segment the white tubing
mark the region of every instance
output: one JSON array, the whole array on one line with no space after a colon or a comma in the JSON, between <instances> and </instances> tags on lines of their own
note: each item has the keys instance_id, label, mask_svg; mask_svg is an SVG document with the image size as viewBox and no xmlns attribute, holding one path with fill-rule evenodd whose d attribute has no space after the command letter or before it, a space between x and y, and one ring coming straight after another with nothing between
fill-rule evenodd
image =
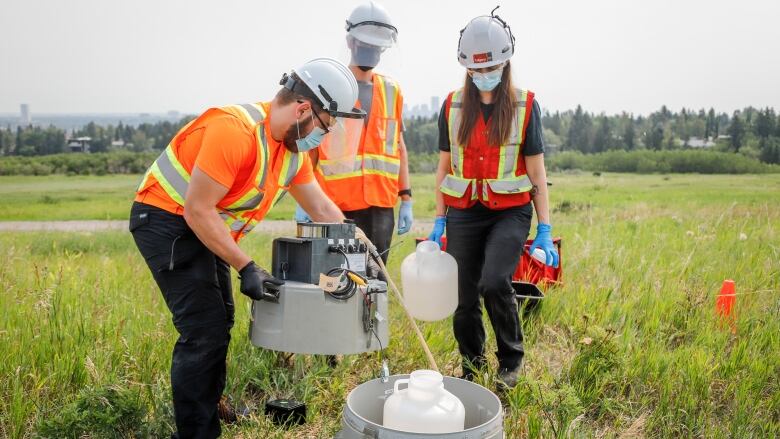
<instances>
[{"instance_id":1,"label":"white tubing","mask_svg":"<svg viewBox=\"0 0 780 439\"><path fill-rule=\"evenodd\" d=\"M372 257L379 266L386 278L388 283L405 312L407 317L417 336L423 348L429 363L430 369L440 372L437 364L430 350L424 337L411 314L407 308L400 292L390 276L382 260L378 255L375 245L371 242L360 228L356 227L356 236L367 244L369 251L370 257Z\"/></svg>"}]
</instances>

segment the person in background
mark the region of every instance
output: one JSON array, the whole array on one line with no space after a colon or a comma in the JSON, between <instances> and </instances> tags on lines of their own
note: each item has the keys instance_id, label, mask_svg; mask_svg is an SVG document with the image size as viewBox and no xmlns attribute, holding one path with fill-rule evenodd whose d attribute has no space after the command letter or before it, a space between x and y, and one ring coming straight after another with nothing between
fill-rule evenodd
<instances>
[{"instance_id":1,"label":"person in background","mask_svg":"<svg viewBox=\"0 0 780 439\"><path fill-rule=\"evenodd\" d=\"M546 253L546 264L558 266L558 256L552 241L544 160L540 109L532 91L513 88L510 60L515 50L514 38L509 27L494 11L490 15L473 18L461 32L457 55L459 62L466 70L464 86L448 94L439 116L440 158L436 176L436 221L429 238L440 244L446 228L447 250L458 262L459 302L453 318L454 333L463 361L464 378L473 379L475 372L485 365L485 336L480 298L483 298L496 337L500 384L509 388L516 386L524 354L522 332L511 277L520 259L531 225L533 203L538 219L537 233L531 249L540 248Z\"/></svg>"},{"instance_id":2,"label":"person in background","mask_svg":"<svg viewBox=\"0 0 780 439\"><path fill-rule=\"evenodd\" d=\"M356 105L368 114L363 123L350 123L345 137L333 136L325 140L320 148L311 152L317 179L325 192L343 212L346 218L353 220L376 246L386 263L394 226L394 207L399 197L401 201L398 216L398 235L407 233L413 224L412 193L408 168L408 157L402 130L402 117L403 99L399 85L392 79L374 71L386 51L396 45L398 32L384 8L373 0L356 6L346 21L347 43L351 56L349 68L358 80L359 96ZM295 217L297 221L308 221L307 211L299 206Z\"/></svg>"}]
</instances>

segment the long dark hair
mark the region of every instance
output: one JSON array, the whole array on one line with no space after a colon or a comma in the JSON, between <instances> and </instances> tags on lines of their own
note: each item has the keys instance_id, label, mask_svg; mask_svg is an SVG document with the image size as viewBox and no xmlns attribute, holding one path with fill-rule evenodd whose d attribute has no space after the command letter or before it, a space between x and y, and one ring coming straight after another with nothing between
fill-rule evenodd
<instances>
[{"instance_id":1,"label":"long dark hair","mask_svg":"<svg viewBox=\"0 0 780 439\"><path fill-rule=\"evenodd\" d=\"M488 141L490 145L497 146L505 144L511 135L512 125L516 109L516 97L511 78L511 66L509 60L504 67L500 84L494 90L493 98L494 108L491 123L488 127ZM457 135L457 139L460 145L467 145L478 118L483 116L480 106L480 92L471 79L466 73L462 102L461 115L461 121Z\"/></svg>"}]
</instances>

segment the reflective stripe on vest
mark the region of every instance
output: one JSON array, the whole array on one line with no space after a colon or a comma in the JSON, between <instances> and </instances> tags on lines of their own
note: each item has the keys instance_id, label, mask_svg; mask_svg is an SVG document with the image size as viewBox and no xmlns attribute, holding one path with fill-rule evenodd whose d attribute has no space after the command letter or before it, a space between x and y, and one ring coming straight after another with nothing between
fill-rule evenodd
<instances>
[{"instance_id":1,"label":"reflective stripe on vest","mask_svg":"<svg viewBox=\"0 0 780 439\"><path fill-rule=\"evenodd\" d=\"M220 211L219 214L222 219L231 232L236 233L240 232L244 235L248 234L255 226L259 222L251 217L247 222L247 218L235 217L224 211Z\"/></svg>"},{"instance_id":2,"label":"reflective stripe on vest","mask_svg":"<svg viewBox=\"0 0 780 439\"><path fill-rule=\"evenodd\" d=\"M253 209L260 205L264 196L264 192L262 190L265 186L268 170L267 161L268 163L268 148L265 136L265 126L258 123L256 127L256 134L258 141L257 160L260 165L260 169L255 178L255 186L235 202L228 206L228 210L235 211L241 211Z\"/></svg>"},{"instance_id":3,"label":"reflective stripe on vest","mask_svg":"<svg viewBox=\"0 0 780 439\"><path fill-rule=\"evenodd\" d=\"M230 205L227 210L234 211L249 210L258 206L262 200L262 194L257 188L262 188L266 179L267 169L268 148L265 139L264 127L261 123L264 119L265 113L262 107L251 104L227 106L226 109L231 109L245 116L256 129L258 161L260 168L255 180L256 185L238 200ZM178 204L183 206L191 176L176 158L170 143L163 152L155 161L146 174L139 188L144 186L149 175L153 175L163 188L168 196Z\"/></svg>"},{"instance_id":4,"label":"reflective stripe on vest","mask_svg":"<svg viewBox=\"0 0 780 439\"><path fill-rule=\"evenodd\" d=\"M272 203L275 206L287 192L287 189L290 185L293 179L301 169L303 162L301 157L301 153L291 153L289 150L285 149L285 153L282 168L279 175L278 184L280 188L277 192Z\"/></svg>"},{"instance_id":5,"label":"reflective stripe on vest","mask_svg":"<svg viewBox=\"0 0 780 439\"><path fill-rule=\"evenodd\" d=\"M282 167L277 182L279 188L271 204L276 205L288 191L285 188L289 186L294 178L300 170L303 164L301 157L301 153L293 153L285 149ZM239 215L235 212L227 211L222 211L218 213L232 233L239 233L246 235L260 222L251 216L247 218ZM263 198L261 193L261 200Z\"/></svg>"},{"instance_id":6,"label":"reflective stripe on vest","mask_svg":"<svg viewBox=\"0 0 780 439\"><path fill-rule=\"evenodd\" d=\"M512 194L524 192L531 190L532 186L530 181L526 175L516 175L518 164L518 160L524 136L523 128L526 115L527 90L516 90L516 98L517 116L513 122L510 137L506 143L500 147L497 178L484 180L486 184L482 185L483 199L488 199L488 185L494 193L505 194ZM472 186L471 199L476 199L478 195L476 190L476 180L463 177L465 146L458 145L458 132L461 121L462 89L453 92L448 118L452 174L448 174L440 185L440 191L452 197L461 198L469 187Z\"/></svg>"},{"instance_id":7,"label":"reflective stripe on vest","mask_svg":"<svg viewBox=\"0 0 780 439\"><path fill-rule=\"evenodd\" d=\"M400 159L385 156L376 154L364 154L362 155L357 155L351 165L338 160L319 160L319 166L324 179L328 181L360 176L364 173L369 174L381 175L397 181L400 170Z\"/></svg>"},{"instance_id":8,"label":"reflective stripe on vest","mask_svg":"<svg viewBox=\"0 0 780 439\"><path fill-rule=\"evenodd\" d=\"M325 180L338 180L355 177L359 177L364 174L382 175L397 181L400 170L400 161L397 157L399 137L396 132L398 127L398 121L394 120L396 105L399 93L399 89L393 80L380 75L375 75L382 105L380 109L372 109L372 111L381 111L379 114L386 124L385 129L384 154L370 154L356 155L353 163L347 163L337 160L319 159L318 166Z\"/></svg>"},{"instance_id":9,"label":"reflective stripe on vest","mask_svg":"<svg viewBox=\"0 0 780 439\"><path fill-rule=\"evenodd\" d=\"M180 163L176 157L170 144L166 148L155 161L147 172L139 188L143 187L149 175L153 175L163 188L168 195L179 205L183 205L190 179L190 175Z\"/></svg>"},{"instance_id":10,"label":"reflective stripe on vest","mask_svg":"<svg viewBox=\"0 0 780 439\"><path fill-rule=\"evenodd\" d=\"M223 107L224 111L239 117L247 124L255 129L256 138L258 171L255 176L254 185L236 201L232 203L224 210L220 209L218 213L232 232L248 233L258 221L253 219L251 215L245 217L239 216L240 212L249 211L259 207L264 197L264 188L267 180L268 170L269 152L265 134L265 127L262 123L266 115L264 108L260 105L252 104L242 104ZM173 147L169 144L146 173L139 189L144 186L149 175L153 175L165 191L167 195L179 205L183 206L187 190L191 176L177 159L173 151ZM285 150L284 164L286 171L280 177L280 185L287 186L300 169L301 163L298 153L291 153ZM294 166L289 166L292 160ZM280 196L277 192L277 201Z\"/></svg>"},{"instance_id":11,"label":"reflective stripe on vest","mask_svg":"<svg viewBox=\"0 0 780 439\"><path fill-rule=\"evenodd\" d=\"M478 198L475 190L476 186L476 180L456 176L452 174L447 174L441 182L440 187L441 192L447 195L457 198L461 198L471 186L472 189L471 194L471 199Z\"/></svg>"},{"instance_id":12,"label":"reflective stripe on vest","mask_svg":"<svg viewBox=\"0 0 780 439\"><path fill-rule=\"evenodd\" d=\"M383 118L388 119L394 117L398 93L398 88L393 80L380 75L379 88L383 103ZM397 124L396 120L387 120L385 146L385 154L389 156L393 156L397 155L398 141L396 134Z\"/></svg>"}]
</instances>

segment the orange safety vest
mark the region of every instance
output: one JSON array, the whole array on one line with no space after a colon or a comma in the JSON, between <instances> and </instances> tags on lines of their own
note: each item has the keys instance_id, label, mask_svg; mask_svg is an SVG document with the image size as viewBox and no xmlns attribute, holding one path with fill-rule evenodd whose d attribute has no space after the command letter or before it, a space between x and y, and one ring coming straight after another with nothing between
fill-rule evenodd
<instances>
[{"instance_id":1,"label":"orange safety vest","mask_svg":"<svg viewBox=\"0 0 780 439\"><path fill-rule=\"evenodd\" d=\"M252 173L238 193L222 200L216 206L219 214L225 222L233 238L237 242L256 226L288 190L291 182L301 168L305 157L300 153L293 153L282 145L270 152L266 138L271 135L267 116L270 109L270 102L260 104L244 104L210 109L184 127L176 134L167 147L147 171L137 191L139 194L155 184L159 184L171 200L183 207L192 169L188 169L177 159L177 153L182 140L192 131L192 127L201 126L212 118L229 114L241 121L254 133L257 147L257 155L253 165Z\"/></svg>"},{"instance_id":2,"label":"orange safety vest","mask_svg":"<svg viewBox=\"0 0 780 439\"><path fill-rule=\"evenodd\" d=\"M492 115L486 123L483 117L477 117L476 126L472 129L468 145L459 145L457 135L461 122L462 89L453 92L448 96L445 109L449 128L451 163L451 170L442 181L440 187L446 205L457 208L467 208L472 206L478 201L487 207L498 210L526 204L531 201L530 192L532 185L526 174L525 158L522 153L522 147L531 113L534 93L527 90L516 90L516 116L513 121L510 137L504 145L498 146L488 144L488 127L492 121Z\"/></svg>"},{"instance_id":3,"label":"orange safety vest","mask_svg":"<svg viewBox=\"0 0 780 439\"><path fill-rule=\"evenodd\" d=\"M326 136L316 153L319 157L315 174L320 185L326 193L342 211L349 211L365 209L372 206L385 207L393 207L398 199L400 163L399 141L401 132L402 97L398 86L394 80L375 73L372 78L373 87L372 106L368 121L364 125L363 120L348 121L347 136L360 136L357 151L343 155L344 150L348 141ZM336 149L340 149L341 157L337 157ZM355 106L360 106L359 100Z\"/></svg>"}]
</instances>

